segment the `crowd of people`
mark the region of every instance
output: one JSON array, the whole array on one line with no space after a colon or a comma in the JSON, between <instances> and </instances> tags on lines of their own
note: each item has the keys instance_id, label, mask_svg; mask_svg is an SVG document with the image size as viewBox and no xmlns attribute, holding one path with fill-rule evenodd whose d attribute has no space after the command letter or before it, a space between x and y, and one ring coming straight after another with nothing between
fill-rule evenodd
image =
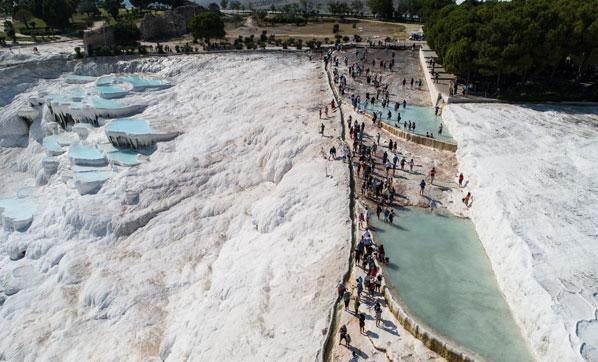
<instances>
[{"instance_id":1,"label":"crowd of people","mask_svg":"<svg viewBox=\"0 0 598 362\"><path fill-rule=\"evenodd\" d=\"M414 174L415 161L413 157L407 157L398 148L398 143L390 137L383 142L379 131L374 135L367 134L365 121L352 118L356 114L362 114L369 104L380 105L384 111L388 108L387 118L391 119L393 110L397 115L396 127L401 127L401 114L399 110L407 107L407 100L391 102L389 84L383 82L383 75L372 71L377 66L381 71L390 70L396 67L394 51L390 60L368 59L368 48L356 50L357 61L350 64L347 55L341 59L331 50L324 56L326 67L332 64L332 79L342 97L348 89L348 79L355 81L359 77L366 90L360 95L357 89L351 89L352 94L344 97L350 102L354 112L345 119L348 131L349 145L352 150L352 160L354 167L356 180L359 186L360 195L373 204L377 219L392 225L399 214L396 201L398 182L396 176L397 169ZM362 271L349 287L339 282L338 295L344 304L345 310L357 318L361 334L367 333L365 324L366 314L360 307L366 303L374 308L376 327L382 322L382 277L380 266L390 262L383 245L376 245L369 229L372 213L366 203L362 212L358 213L359 227L363 232L354 250L356 270ZM419 196L426 196L426 186L434 184L438 170L432 166L419 183ZM346 323L339 330L339 343L350 347L352 341ZM378 127L383 116L382 112L373 112L372 118L373 126ZM403 120L403 128L415 133L416 125L414 121ZM436 209L437 203L433 197L426 197L430 211ZM332 101L324 107L324 113L328 115L328 107L334 110L339 106ZM421 81L412 78L408 86L421 88ZM473 197L468 193L463 199L463 203L469 206ZM343 73L338 69L341 62L345 64L348 74ZM464 175L460 174L458 178L459 187L463 187ZM330 149L329 158L335 158L336 148ZM399 86L408 87L406 77ZM442 134L443 128L441 123L437 134ZM436 108L434 113L438 114L440 108ZM434 137L430 131L427 136Z\"/></svg>"},{"instance_id":2,"label":"crowd of people","mask_svg":"<svg viewBox=\"0 0 598 362\"><path fill-rule=\"evenodd\" d=\"M346 311L353 314L358 320L360 332L362 334L367 334L366 325L366 313L360 308L362 304L370 305L370 310L373 308L375 316L375 323L378 328L383 321L382 318L382 282L383 278L379 263L388 263L388 258L385 253L383 245L376 245L373 240L370 230L366 227L355 249L355 266L364 270L365 277L359 276L355 279L349 290L341 281L337 287L338 296L342 299ZM339 345L344 341L348 348L351 344L351 337L345 324L339 328ZM354 304L351 310L351 300Z\"/></svg>"}]
</instances>

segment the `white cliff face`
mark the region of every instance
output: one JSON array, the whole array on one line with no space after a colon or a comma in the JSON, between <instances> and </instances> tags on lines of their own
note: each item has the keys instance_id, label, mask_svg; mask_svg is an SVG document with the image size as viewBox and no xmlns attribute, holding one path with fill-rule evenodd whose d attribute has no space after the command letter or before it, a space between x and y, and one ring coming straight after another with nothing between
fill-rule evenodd
<instances>
[{"instance_id":1,"label":"white cliff face","mask_svg":"<svg viewBox=\"0 0 598 362\"><path fill-rule=\"evenodd\" d=\"M26 197L35 207L34 217L26 232L0 230L0 359L15 360L55 359L66 360L138 360L142 359L193 360L313 360L322 346L338 279L347 268L350 234L347 167L342 161L327 161L323 155L337 140L318 135L317 107L330 96L319 64L297 56L225 55L147 59L111 64L84 64L77 73L96 76L105 72L149 71L172 82L172 88L132 94L132 102L147 105L139 117L148 120L155 130L164 122L182 133L174 140L161 143L136 168L110 167L112 175L95 194L79 195L67 151L47 160L39 119L31 127L38 137L30 137L25 148L0 149L0 196L13 196L23 186L34 186ZM4 107L18 109L41 90L56 92L65 87L64 79L46 79L25 87L26 91L13 97ZM104 131L90 128L82 142L90 146L107 141ZM338 119L325 120L328 135L337 137ZM35 187L36 175L43 174L46 182Z\"/></svg>"},{"instance_id":2,"label":"white cliff face","mask_svg":"<svg viewBox=\"0 0 598 362\"><path fill-rule=\"evenodd\" d=\"M495 270L498 281L536 356L541 360L598 360L598 261L598 214L596 207L598 203L598 109L594 107L533 106L465 104L448 106L442 115L459 145L458 156L461 170L470 181L464 192L471 191L475 199L470 214Z\"/></svg>"}]
</instances>

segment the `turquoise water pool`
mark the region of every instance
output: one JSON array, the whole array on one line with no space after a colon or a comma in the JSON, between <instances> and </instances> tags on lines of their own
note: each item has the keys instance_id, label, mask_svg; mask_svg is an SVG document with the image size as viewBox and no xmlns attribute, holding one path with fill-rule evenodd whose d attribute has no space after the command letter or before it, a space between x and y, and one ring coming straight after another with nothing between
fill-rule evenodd
<instances>
[{"instance_id":1,"label":"turquoise water pool","mask_svg":"<svg viewBox=\"0 0 598 362\"><path fill-rule=\"evenodd\" d=\"M443 125L441 134L439 134L439 129L442 122L442 118L434 115L434 109L430 107L411 105L408 104L405 108L401 105L398 111L401 116L400 125L399 129L407 131L409 130L404 127L404 122L415 122L416 126L415 133L421 135L426 135L426 132L434 134L434 138L446 141L454 141L447 128ZM370 114L374 112L382 112L382 118L383 122L396 127L397 125L397 111L394 110L394 102L391 102L391 107L382 108L379 102L372 106L371 102L366 109L364 110ZM391 120L387 118L389 109L391 113Z\"/></svg>"},{"instance_id":2,"label":"turquoise water pool","mask_svg":"<svg viewBox=\"0 0 598 362\"><path fill-rule=\"evenodd\" d=\"M109 99L105 99L97 96L93 96L86 99L86 103L92 107L94 108L105 109L122 109L127 107L127 106L117 102Z\"/></svg>"},{"instance_id":3,"label":"turquoise water pool","mask_svg":"<svg viewBox=\"0 0 598 362\"><path fill-rule=\"evenodd\" d=\"M75 182L88 183L104 182L112 176L112 171L99 170L101 171L95 171L77 172L75 175Z\"/></svg>"},{"instance_id":4,"label":"turquoise water pool","mask_svg":"<svg viewBox=\"0 0 598 362\"><path fill-rule=\"evenodd\" d=\"M47 136L43 138L42 143L43 147L51 154L55 155L60 154L65 152L63 147L71 144L76 141L76 136L62 133L60 134Z\"/></svg>"},{"instance_id":5,"label":"turquoise water pool","mask_svg":"<svg viewBox=\"0 0 598 362\"><path fill-rule=\"evenodd\" d=\"M104 157L101 151L93 147L77 144L69 147L69 155L81 159L96 159Z\"/></svg>"},{"instance_id":6,"label":"turquoise water pool","mask_svg":"<svg viewBox=\"0 0 598 362\"><path fill-rule=\"evenodd\" d=\"M108 158L118 165L125 166L134 166L140 164L138 157L138 153L131 150L118 150L114 152L108 153Z\"/></svg>"},{"instance_id":7,"label":"turquoise water pool","mask_svg":"<svg viewBox=\"0 0 598 362\"><path fill-rule=\"evenodd\" d=\"M97 79L96 84L96 86L106 86L114 83L116 79L116 77L112 75L107 75L109 76L103 76Z\"/></svg>"},{"instance_id":8,"label":"turquoise water pool","mask_svg":"<svg viewBox=\"0 0 598 362\"><path fill-rule=\"evenodd\" d=\"M88 83L93 81L96 79L95 77L78 75L69 75L65 78L67 83L75 84L79 84Z\"/></svg>"},{"instance_id":9,"label":"turquoise water pool","mask_svg":"<svg viewBox=\"0 0 598 362\"><path fill-rule=\"evenodd\" d=\"M129 75L125 76L119 77L121 81L126 82L131 84L135 90L141 90L151 88L162 88L170 86L170 82L166 80L154 78L135 75Z\"/></svg>"},{"instance_id":10,"label":"turquoise water pool","mask_svg":"<svg viewBox=\"0 0 598 362\"><path fill-rule=\"evenodd\" d=\"M150 134L154 133L154 131L145 120L141 119L131 118L119 118L110 122L106 127L106 132L115 132L136 135Z\"/></svg>"},{"instance_id":11,"label":"turquoise water pool","mask_svg":"<svg viewBox=\"0 0 598 362\"><path fill-rule=\"evenodd\" d=\"M105 153L109 160L118 165L123 166L135 166L141 163L139 156L141 153L135 150L127 149L119 149L108 143L100 145L99 148Z\"/></svg>"},{"instance_id":12,"label":"turquoise water pool","mask_svg":"<svg viewBox=\"0 0 598 362\"><path fill-rule=\"evenodd\" d=\"M499 289L490 264L471 221L458 218L438 210L434 213L418 208L397 209L398 216L392 225L374 219L373 223L379 242L383 244L391 263L386 269L390 283L411 312L425 323L441 334L492 361L533 361L522 336Z\"/></svg>"},{"instance_id":13,"label":"turquoise water pool","mask_svg":"<svg viewBox=\"0 0 598 362\"><path fill-rule=\"evenodd\" d=\"M128 90L122 87L110 85L106 85L102 86L97 86L96 88L99 94L102 98L106 98L108 99L112 98L116 98L125 96L128 92Z\"/></svg>"},{"instance_id":14,"label":"turquoise water pool","mask_svg":"<svg viewBox=\"0 0 598 362\"><path fill-rule=\"evenodd\" d=\"M14 198L0 198L0 210L3 217L7 217L12 219L18 222L31 220L35 211L35 207L31 201L25 198L16 197Z\"/></svg>"},{"instance_id":15,"label":"turquoise water pool","mask_svg":"<svg viewBox=\"0 0 598 362\"><path fill-rule=\"evenodd\" d=\"M130 83L134 90L142 90L156 88L158 89L168 87L170 86L170 82L166 80L146 76L134 75L126 75L118 76L112 75L108 75L100 78L96 81L96 86L100 87L104 86L108 86L120 83Z\"/></svg>"},{"instance_id":16,"label":"turquoise water pool","mask_svg":"<svg viewBox=\"0 0 598 362\"><path fill-rule=\"evenodd\" d=\"M106 164L106 159L104 155L101 151L96 148L90 146L78 144L75 144L69 147L69 157L74 163L78 165L91 166L100 166Z\"/></svg>"}]
</instances>

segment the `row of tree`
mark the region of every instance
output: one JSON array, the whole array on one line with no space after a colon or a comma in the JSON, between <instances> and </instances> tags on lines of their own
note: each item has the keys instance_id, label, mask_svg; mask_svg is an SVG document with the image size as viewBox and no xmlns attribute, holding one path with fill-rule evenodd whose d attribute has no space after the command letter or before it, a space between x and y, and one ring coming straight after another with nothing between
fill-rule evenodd
<instances>
[{"instance_id":1,"label":"row of tree","mask_svg":"<svg viewBox=\"0 0 598 362\"><path fill-rule=\"evenodd\" d=\"M555 77L572 77L578 79L590 77L595 73L598 62L598 0L514 0L507 2L480 2L469 0L459 5L452 4L433 10L425 24L425 33L428 43L437 53L445 68L466 80L491 78L495 80L498 88L503 84L508 85L521 84L533 79L551 79Z\"/></svg>"},{"instance_id":2,"label":"row of tree","mask_svg":"<svg viewBox=\"0 0 598 362\"><path fill-rule=\"evenodd\" d=\"M116 20L119 18L120 10L124 8L124 4L123 0L19 0L15 1L11 0L0 0L0 12L8 15L12 15L13 19L23 23L27 29L31 25L30 21L34 16L44 21L48 26L59 29L63 29L68 28L71 24L70 20L76 12L84 13L89 17L100 15L100 8L102 8ZM146 9L151 5L167 8L172 8L180 6L184 4L184 0L130 0L131 4L137 9L142 10Z\"/></svg>"},{"instance_id":3,"label":"row of tree","mask_svg":"<svg viewBox=\"0 0 598 362\"><path fill-rule=\"evenodd\" d=\"M390 0L330 0L326 2L315 0L299 0L299 3L287 3L279 6L271 5L269 10L273 12L280 12L291 17L298 16L307 17L320 16L323 12L337 16L342 16L349 15L353 16L364 15L366 8L366 3L370 13L377 17L389 19L403 17L408 17L423 18L430 13L432 8L438 8L440 4L445 5L453 2L450 0L401 0L396 1ZM223 9L238 10L255 10L255 6L250 2L246 4L236 0L231 1L227 0L220 0L220 7Z\"/></svg>"}]
</instances>

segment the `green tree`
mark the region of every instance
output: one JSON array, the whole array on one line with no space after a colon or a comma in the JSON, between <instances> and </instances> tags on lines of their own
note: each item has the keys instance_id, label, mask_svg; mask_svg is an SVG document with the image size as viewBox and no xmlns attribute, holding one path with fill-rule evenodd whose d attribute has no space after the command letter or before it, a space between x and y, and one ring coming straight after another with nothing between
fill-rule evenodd
<instances>
[{"instance_id":1,"label":"green tree","mask_svg":"<svg viewBox=\"0 0 598 362\"><path fill-rule=\"evenodd\" d=\"M350 6L351 11L353 15L358 15L363 13L364 8L364 4L362 0L352 0Z\"/></svg>"},{"instance_id":2,"label":"green tree","mask_svg":"<svg viewBox=\"0 0 598 362\"><path fill-rule=\"evenodd\" d=\"M299 2L301 9L301 11L304 17L306 22L307 22L310 16L313 11L314 5L312 0L300 0Z\"/></svg>"},{"instance_id":3,"label":"green tree","mask_svg":"<svg viewBox=\"0 0 598 362\"><path fill-rule=\"evenodd\" d=\"M334 15L338 14L338 6L339 2L334 0L330 0L327 4L328 12Z\"/></svg>"},{"instance_id":4,"label":"green tree","mask_svg":"<svg viewBox=\"0 0 598 362\"><path fill-rule=\"evenodd\" d=\"M192 33L194 40L204 39L207 44L211 38L222 38L225 36L224 23L221 17L218 13L210 12L204 12L191 19L188 24L188 28Z\"/></svg>"},{"instance_id":5,"label":"green tree","mask_svg":"<svg viewBox=\"0 0 598 362\"><path fill-rule=\"evenodd\" d=\"M393 5L393 0L368 0L368 6L373 15L385 18L391 18L394 12Z\"/></svg>"},{"instance_id":6,"label":"green tree","mask_svg":"<svg viewBox=\"0 0 598 362\"><path fill-rule=\"evenodd\" d=\"M70 25L70 18L75 12L77 5L76 0L34 0L33 5L33 14L45 21L47 25L55 28L64 29Z\"/></svg>"},{"instance_id":7,"label":"green tree","mask_svg":"<svg viewBox=\"0 0 598 362\"><path fill-rule=\"evenodd\" d=\"M124 7L124 5L123 0L104 0L102 4L102 8L106 10L116 21L119 17L119 13L120 9Z\"/></svg>"},{"instance_id":8,"label":"green tree","mask_svg":"<svg viewBox=\"0 0 598 362\"><path fill-rule=\"evenodd\" d=\"M16 42L16 35L14 27L12 22L8 20L5 20L3 25L4 27L4 31L9 38L12 38L13 42Z\"/></svg>"},{"instance_id":9,"label":"green tree","mask_svg":"<svg viewBox=\"0 0 598 362\"><path fill-rule=\"evenodd\" d=\"M238 1L231 1L230 5L230 9L233 10L240 10L241 6L241 3Z\"/></svg>"},{"instance_id":10,"label":"green tree","mask_svg":"<svg viewBox=\"0 0 598 362\"><path fill-rule=\"evenodd\" d=\"M30 10L24 7L16 7L13 14L13 20L15 20L25 24L26 28L29 28L29 22L32 18L32 14Z\"/></svg>"},{"instance_id":11,"label":"green tree","mask_svg":"<svg viewBox=\"0 0 598 362\"><path fill-rule=\"evenodd\" d=\"M141 37L140 29L131 21L118 21L114 26L114 36L116 44L122 46L136 46Z\"/></svg>"},{"instance_id":12,"label":"green tree","mask_svg":"<svg viewBox=\"0 0 598 362\"><path fill-rule=\"evenodd\" d=\"M78 11L84 13L89 17L96 15L99 11L95 0L81 0L78 5L77 8Z\"/></svg>"},{"instance_id":13,"label":"green tree","mask_svg":"<svg viewBox=\"0 0 598 362\"><path fill-rule=\"evenodd\" d=\"M465 74L467 79L468 79L472 72L475 71L474 60L477 56L474 45L471 39L467 38L462 38L457 42L452 44L447 50L445 57L443 58L445 67L447 71L460 74Z\"/></svg>"},{"instance_id":14,"label":"green tree","mask_svg":"<svg viewBox=\"0 0 598 362\"><path fill-rule=\"evenodd\" d=\"M410 10L414 11L417 14L425 19L429 17L435 12L449 5L452 5L456 2L453 0L419 0L410 4Z\"/></svg>"},{"instance_id":15,"label":"green tree","mask_svg":"<svg viewBox=\"0 0 598 362\"><path fill-rule=\"evenodd\" d=\"M130 0L131 5L138 9L142 12L147 8L149 4L153 2L152 0Z\"/></svg>"},{"instance_id":16,"label":"green tree","mask_svg":"<svg viewBox=\"0 0 598 362\"><path fill-rule=\"evenodd\" d=\"M208 10L215 13L219 13L220 12L220 8L218 4L216 3L210 3L208 6Z\"/></svg>"},{"instance_id":17,"label":"green tree","mask_svg":"<svg viewBox=\"0 0 598 362\"><path fill-rule=\"evenodd\" d=\"M222 9L227 9L228 5L228 0L221 0L220 3L221 10Z\"/></svg>"},{"instance_id":18,"label":"green tree","mask_svg":"<svg viewBox=\"0 0 598 362\"><path fill-rule=\"evenodd\" d=\"M13 12L14 2L13 0L0 0L0 13L7 15L11 14Z\"/></svg>"}]
</instances>

